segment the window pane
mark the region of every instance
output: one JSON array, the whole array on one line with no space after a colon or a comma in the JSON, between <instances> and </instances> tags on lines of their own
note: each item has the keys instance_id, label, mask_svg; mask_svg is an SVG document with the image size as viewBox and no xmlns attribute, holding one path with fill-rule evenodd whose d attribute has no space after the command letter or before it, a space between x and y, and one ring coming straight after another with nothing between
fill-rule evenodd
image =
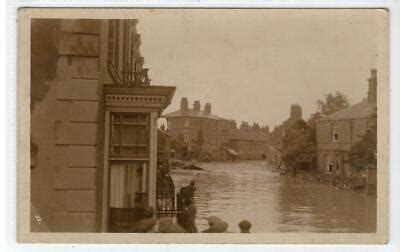
<instances>
[{"instance_id":1,"label":"window pane","mask_svg":"<svg viewBox=\"0 0 400 252\"><path fill-rule=\"evenodd\" d=\"M143 194L147 193L147 189L144 185L147 178L145 177L147 166L147 162L127 161L122 162L112 162L110 168L110 204L109 202L111 208L133 208L139 203L143 203Z\"/></svg>"},{"instance_id":2,"label":"window pane","mask_svg":"<svg viewBox=\"0 0 400 252\"><path fill-rule=\"evenodd\" d=\"M149 126L149 114L138 114L130 113L132 114L122 113L113 113L111 119L111 130L110 151L111 155L117 155L128 156L149 157L149 139L150 135Z\"/></svg>"}]
</instances>

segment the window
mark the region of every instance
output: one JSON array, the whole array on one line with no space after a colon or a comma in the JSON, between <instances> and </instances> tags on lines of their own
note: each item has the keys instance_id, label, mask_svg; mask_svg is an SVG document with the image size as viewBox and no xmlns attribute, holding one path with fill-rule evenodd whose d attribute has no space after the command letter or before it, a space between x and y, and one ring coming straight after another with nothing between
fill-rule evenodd
<instances>
[{"instance_id":1,"label":"window","mask_svg":"<svg viewBox=\"0 0 400 252\"><path fill-rule=\"evenodd\" d=\"M189 141L190 143L190 132L187 130L186 129L183 133L184 142L188 143Z\"/></svg>"},{"instance_id":2,"label":"window","mask_svg":"<svg viewBox=\"0 0 400 252\"><path fill-rule=\"evenodd\" d=\"M333 142L337 142L339 139L339 135L337 131L337 129L335 123L331 123L331 141Z\"/></svg>"},{"instance_id":3,"label":"window","mask_svg":"<svg viewBox=\"0 0 400 252\"><path fill-rule=\"evenodd\" d=\"M148 203L148 179L150 152L149 143L150 145L150 114L144 113L111 113L110 118L109 159L109 226L110 232L128 232L124 228L131 225L135 221L138 216L135 211L137 206L146 206Z\"/></svg>"},{"instance_id":4,"label":"window","mask_svg":"<svg viewBox=\"0 0 400 252\"><path fill-rule=\"evenodd\" d=\"M140 201L144 200L142 194L146 192L146 176L145 172L147 169L147 162L132 162L116 161L111 164L110 189L110 208L134 208L137 203L143 203Z\"/></svg>"},{"instance_id":5,"label":"window","mask_svg":"<svg viewBox=\"0 0 400 252\"><path fill-rule=\"evenodd\" d=\"M133 114L113 113L111 116L111 122L110 155L111 157L124 156L143 158L149 157L149 136L150 138L149 129L149 123L150 123L148 114Z\"/></svg>"},{"instance_id":6,"label":"window","mask_svg":"<svg viewBox=\"0 0 400 252\"><path fill-rule=\"evenodd\" d=\"M331 126L331 140L334 142L338 141L339 135L337 131L336 126L337 125L333 124Z\"/></svg>"},{"instance_id":7,"label":"window","mask_svg":"<svg viewBox=\"0 0 400 252\"><path fill-rule=\"evenodd\" d=\"M144 60L140 55L138 48L140 44L140 35L135 32L135 29L131 29L136 25L136 20L109 20L108 43L108 69L114 81L120 85L126 85L145 86L149 85L150 81L147 68L143 68Z\"/></svg>"},{"instance_id":8,"label":"window","mask_svg":"<svg viewBox=\"0 0 400 252\"><path fill-rule=\"evenodd\" d=\"M189 119L184 119L183 123L185 128L188 128L190 125Z\"/></svg>"},{"instance_id":9,"label":"window","mask_svg":"<svg viewBox=\"0 0 400 252\"><path fill-rule=\"evenodd\" d=\"M327 173L332 173L333 169L333 165L330 158L329 157L325 157L325 168Z\"/></svg>"},{"instance_id":10,"label":"window","mask_svg":"<svg viewBox=\"0 0 400 252\"><path fill-rule=\"evenodd\" d=\"M333 136L333 140L336 141L338 141L338 133L335 132Z\"/></svg>"},{"instance_id":11,"label":"window","mask_svg":"<svg viewBox=\"0 0 400 252\"><path fill-rule=\"evenodd\" d=\"M172 121L171 120L167 120L167 129L170 130L172 129Z\"/></svg>"},{"instance_id":12,"label":"window","mask_svg":"<svg viewBox=\"0 0 400 252\"><path fill-rule=\"evenodd\" d=\"M335 163L336 169L336 173L339 173L340 171L340 160L338 157L336 160L336 165Z\"/></svg>"}]
</instances>

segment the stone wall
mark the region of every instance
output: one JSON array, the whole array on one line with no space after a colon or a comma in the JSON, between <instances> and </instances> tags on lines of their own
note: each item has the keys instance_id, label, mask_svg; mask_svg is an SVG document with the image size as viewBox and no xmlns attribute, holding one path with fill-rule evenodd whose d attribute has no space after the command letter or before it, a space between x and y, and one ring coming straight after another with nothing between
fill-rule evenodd
<instances>
[{"instance_id":1,"label":"stone wall","mask_svg":"<svg viewBox=\"0 0 400 252\"><path fill-rule=\"evenodd\" d=\"M43 83L39 80L31 82L33 91L41 88L42 92L32 98L35 102L31 112L31 141L37 148L35 167L31 168L31 201L49 227L50 231L69 232L91 232L96 231L97 205L97 179L98 163L97 150L103 148L99 145L99 134L98 130L99 114L103 112L100 105L100 97L102 86L99 82L99 60L100 20L70 20L64 19L58 21L56 26L47 20L38 20L32 26L33 32L47 26L52 25L49 36L58 35L51 41L53 50L39 50L34 64L41 64L40 68L55 69L52 77L43 80L47 87L42 89ZM38 70L32 64L32 77ZM53 54L47 57L42 57L49 52ZM45 48L45 45L36 43ZM47 58L53 61L45 60Z\"/></svg>"}]
</instances>

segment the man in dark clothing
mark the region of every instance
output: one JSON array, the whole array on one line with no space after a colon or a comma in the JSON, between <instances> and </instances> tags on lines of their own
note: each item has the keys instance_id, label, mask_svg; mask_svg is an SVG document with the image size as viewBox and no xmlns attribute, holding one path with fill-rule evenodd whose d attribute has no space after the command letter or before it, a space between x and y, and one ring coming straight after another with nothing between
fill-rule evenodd
<instances>
[{"instance_id":1,"label":"man in dark clothing","mask_svg":"<svg viewBox=\"0 0 400 252\"><path fill-rule=\"evenodd\" d=\"M187 199L185 203L185 209L184 209L182 218L183 220L183 227L186 231L188 233L196 233L198 232L195 223L196 216L197 210L193 199L191 198L192 199Z\"/></svg>"},{"instance_id":2,"label":"man in dark clothing","mask_svg":"<svg viewBox=\"0 0 400 252\"><path fill-rule=\"evenodd\" d=\"M181 188L180 194L184 200L190 199L194 197L194 193L196 189L195 184L195 180L192 180L188 186Z\"/></svg>"}]
</instances>

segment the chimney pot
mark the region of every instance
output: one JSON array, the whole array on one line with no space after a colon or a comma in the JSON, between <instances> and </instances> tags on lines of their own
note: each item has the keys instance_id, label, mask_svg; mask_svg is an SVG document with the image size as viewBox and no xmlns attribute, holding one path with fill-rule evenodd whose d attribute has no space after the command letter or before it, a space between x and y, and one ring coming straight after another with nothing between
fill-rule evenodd
<instances>
[{"instance_id":1,"label":"chimney pot","mask_svg":"<svg viewBox=\"0 0 400 252\"><path fill-rule=\"evenodd\" d=\"M302 119L302 109L300 105L296 104L292 104L291 106L290 119L293 121L297 121Z\"/></svg>"},{"instance_id":2,"label":"chimney pot","mask_svg":"<svg viewBox=\"0 0 400 252\"><path fill-rule=\"evenodd\" d=\"M369 84L368 89L368 102L371 103L376 103L377 101L377 70L375 69L371 69L371 75L369 79L368 80Z\"/></svg>"},{"instance_id":3,"label":"chimney pot","mask_svg":"<svg viewBox=\"0 0 400 252\"><path fill-rule=\"evenodd\" d=\"M181 103L180 107L181 111L187 111L188 109L188 101L186 97L184 97L181 99Z\"/></svg>"},{"instance_id":4,"label":"chimney pot","mask_svg":"<svg viewBox=\"0 0 400 252\"><path fill-rule=\"evenodd\" d=\"M193 107L194 111L200 111L200 101L198 100L197 99L194 103Z\"/></svg>"},{"instance_id":5,"label":"chimney pot","mask_svg":"<svg viewBox=\"0 0 400 252\"><path fill-rule=\"evenodd\" d=\"M210 103L206 103L205 106L204 111L207 113L211 113L211 104Z\"/></svg>"}]
</instances>

